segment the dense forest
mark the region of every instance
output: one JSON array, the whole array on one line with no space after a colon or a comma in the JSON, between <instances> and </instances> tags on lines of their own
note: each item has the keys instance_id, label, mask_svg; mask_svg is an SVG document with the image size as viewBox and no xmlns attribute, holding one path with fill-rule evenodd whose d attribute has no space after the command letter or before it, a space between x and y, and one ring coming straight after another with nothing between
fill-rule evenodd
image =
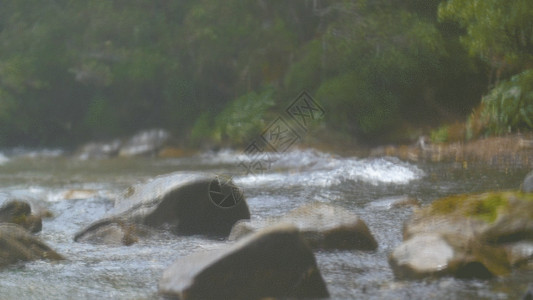
<instances>
[{"instance_id":1,"label":"dense forest","mask_svg":"<svg viewBox=\"0 0 533 300\"><path fill-rule=\"evenodd\" d=\"M75 1L71 0L0 0L0 146L72 146L86 141L107 139L128 135L141 129L159 127L166 128L184 143L193 144L207 141L239 145L256 135L303 90L307 90L326 110L324 119L317 123L317 132L333 133L366 143L378 143L410 139L433 128L432 138L446 140L451 133L448 124L461 121L461 138L533 129L533 0L347 0L343 1L309 0L282 1L278 0L160 0Z\"/></svg>"}]
</instances>

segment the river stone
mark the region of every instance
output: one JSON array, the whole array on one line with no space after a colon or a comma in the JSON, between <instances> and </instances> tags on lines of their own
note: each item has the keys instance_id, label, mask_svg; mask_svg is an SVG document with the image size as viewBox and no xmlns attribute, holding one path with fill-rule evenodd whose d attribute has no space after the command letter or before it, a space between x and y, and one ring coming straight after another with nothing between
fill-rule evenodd
<instances>
[{"instance_id":1,"label":"river stone","mask_svg":"<svg viewBox=\"0 0 533 300\"><path fill-rule=\"evenodd\" d=\"M136 240L138 235L130 233L143 226L167 230L177 235L191 235L198 234L216 237L227 237L232 227L238 220L250 218L250 213L242 192L229 180L214 176L194 174L174 173L166 175L159 176L148 182L135 185L128 188L123 195L115 200L115 206L104 219L98 221L76 234L75 240L83 241L97 241L101 242L123 240ZM226 195L235 198L236 203L230 206L226 205L218 206L215 196ZM111 237L106 237L107 233Z\"/></svg>"},{"instance_id":2,"label":"river stone","mask_svg":"<svg viewBox=\"0 0 533 300\"><path fill-rule=\"evenodd\" d=\"M446 275L451 275L460 278L477 278L484 279L498 275L510 274L510 267L506 259L506 250L476 243L469 243L457 242L437 234L419 234L405 241L392 252L389 257L389 262L396 277L400 278L417 279L430 276L434 277Z\"/></svg>"},{"instance_id":3,"label":"river stone","mask_svg":"<svg viewBox=\"0 0 533 300\"><path fill-rule=\"evenodd\" d=\"M119 156L124 157L129 157L145 155L154 155L167 143L171 136L169 132L163 129L154 129L150 130L142 131L132 137L122 145L118 153Z\"/></svg>"},{"instance_id":4,"label":"river stone","mask_svg":"<svg viewBox=\"0 0 533 300\"><path fill-rule=\"evenodd\" d=\"M482 234L482 239L489 243L494 243L498 244L518 242L522 240L526 240L533 241L533 199L525 200L519 199L514 196L508 196L509 206L504 213L501 213L499 217ZM523 195L517 194L519 197Z\"/></svg>"},{"instance_id":5,"label":"river stone","mask_svg":"<svg viewBox=\"0 0 533 300\"><path fill-rule=\"evenodd\" d=\"M527 290L524 295L523 294L522 300L533 300L533 283L531 284L530 284Z\"/></svg>"},{"instance_id":6,"label":"river stone","mask_svg":"<svg viewBox=\"0 0 533 300\"><path fill-rule=\"evenodd\" d=\"M533 193L533 170L526 175L526 176L522 184L521 189L524 192L529 193Z\"/></svg>"},{"instance_id":7,"label":"river stone","mask_svg":"<svg viewBox=\"0 0 533 300\"><path fill-rule=\"evenodd\" d=\"M22 261L27 261L43 259L58 260L64 259L57 253L44 243L20 226L15 224L5 223L0 223L0 267L15 263Z\"/></svg>"},{"instance_id":8,"label":"river stone","mask_svg":"<svg viewBox=\"0 0 533 300\"><path fill-rule=\"evenodd\" d=\"M83 160L92 159L96 159L109 158L117 155L122 145L122 141L120 139L116 139L108 142L94 142L88 143L79 148L76 155L77 158Z\"/></svg>"},{"instance_id":9,"label":"river stone","mask_svg":"<svg viewBox=\"0 0 533 300\"><path fill-rule=\"evenodd\" d=\"M138 241L140 236L145 237L148 235L148 230L140 228L140 225L129 223L125 223L118 219L109 219L109 220L96 223L86 230L77 234L73 239L77 242L82 242L94 244L117 245L124 245L128 246L133 244Z\"/></svg>"},{"instance_id":10,"label":"river stone","mask_svg":"<svg viewBox=\"0 0 533 300\"><path fill-rule=\"evenodd\" d=\"M507 252L510 264L513 266L517 266L519 267L525 265L530 261L533 261L533 241L520 241L520 242L504 245L504 247Z\"/></svg>"},{"instance_id":11,"label":"river stone","mask_svg":"<svg viewBox=\"0 0 533 300\"><path fill-rule=\"evenodd\" d=\"M199 253L177 259L163 274L159 284L159 291L162 295L184 300L191 299L260 299L269 297L282 298L325 298L329 296L327 288L318 268L313 254L295 227L285 225L270 228L256 233L225 249L203 253Z\"/></svg>"},{"instance_id":12,"label":"river stone","mask_svg":"<svg viewBox=\"0 0 533 300\"><path fill-rule=\"evenodd\" d=\"M437 275L448 271L449 264L455 255L454 250L448 242L439 235L431 234L420 234L404 242L391 253L389 260L396 277L419 278L431 275Z\"/></svg>"},{"instance_id":13,"label":"river stone","mask_svg":"<svg viewBox=\"0 0 533 300\"><path fill-rule=\"evenodd\" d=\"M434 251L435 244L418 242L418 247L407 247L419 237L432 236L440 236L453 250L453 263L449 263L444 272L415 272L408 268L394 272L400 276L421 276L444 273L458 277L477 277L484 278L509 274L512 268L527 264L532 260L530 244L533 240L533 195L521 192L493 192L473 195L457 195L436 200L432 204L421 209L416 210L410 220L404 225L404 243L397 248L391 256L391 266L396 269L403 264L398 263L397 254L403 251L410 251L410 257L424 256L425 251Z\"/></svg>"},{"instance_id":14,"label":"river stone","mask_svg":"<svg viewBox=\"0 0 533 300\"><path fill-rule=\"evenodd\" d=\"M312 248L323 249L344 249L375 250L378 246L376 241L366 224L363 220L353 213L341 207L317 202L302 206L290 212L282 218L270 220L263 222L238 222L233 228L229 238L231 240L236 240L258 229L274 225L280 223L292 224L299 229L303 237Z\"/></svg>"},{"instance_id":15,"label":"river stone","mask_svg":"<svg viewBox=\"0 0 533 300\"><path fill-rule=\"evenodd\" d=\"M369 203L368 206L369 208L381 210L387 210L408 207L416 207L416 208L420 207L420 202L417 198L406 196L395 196L393 197L389 197L378 199Z\"/></svg>"},{"instance_id":16,"label":"river stone","mask_svg":"<svg viewBox=\"0 0 533 300\"><path fill-rule=\"evenodd\" d=\"M6 203L0 207L0 223L12 223L17 224L23 227L29 231L33 233L38 232L42 230L42 220L40 216L36 216L31 214L31 208L29 204L23 201L13 200Z\"/></svg>"}]
</instances>

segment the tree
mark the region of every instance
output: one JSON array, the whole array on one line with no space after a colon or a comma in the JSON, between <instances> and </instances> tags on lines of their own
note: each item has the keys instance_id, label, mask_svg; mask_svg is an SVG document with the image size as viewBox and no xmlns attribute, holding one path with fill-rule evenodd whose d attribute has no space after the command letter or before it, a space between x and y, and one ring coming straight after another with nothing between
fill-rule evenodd
<instances>
[{"instance_id":1,"label":"tree","mask_svg":"<svg viewBox=\"0 0 533 300\"><path fill-rule=\"evenodd\" d=\"M533 20L533 2L529 0L449 0L442 3L439 8L439 19L444 20L452 20L457 22L466 29L466 35L461 39L472 54L479 56L496 67L501 68L509 65L516 67L533 64Z\"/></svg>"}]
</instances>

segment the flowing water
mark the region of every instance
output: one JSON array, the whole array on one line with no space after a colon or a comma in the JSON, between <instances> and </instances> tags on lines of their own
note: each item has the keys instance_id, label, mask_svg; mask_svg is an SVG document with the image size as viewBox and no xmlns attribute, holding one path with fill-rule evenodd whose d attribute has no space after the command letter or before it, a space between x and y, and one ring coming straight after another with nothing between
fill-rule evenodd
<instances>
[{"instance_id":1,"label":"flowing water","mask_svg":"<svg viewBox=\"0 0 533 300\"><path fill-rule=\"evenodd\" d=\"M85 160L67 157L59 151L43 151L33 152L18 150L0 153L0 204L10 199L28 200L36 211L50 211L54 216L43 221L43 231L38 235L68 260L58 262L39 261L14 265L0 271L0 299L158 299L157 284L162 273L177 257L225 246L225 241L209 240L199 236L179 237L164 235L129 246L108 246L73 243L73 236L78 230L101 217L113 207L113 199L130 185L163 174L173 172L193 173L234 174L234 180L244 191L253 218L258 219L282 215L298 206L315 201L341 206L361 216L367 223L379 243L379 250L372 252L350 251L317 251L316 258L333 299L518 299L533 280L533 272L516 272L507 277L489 280L463 280L448 278L407 281L395 280L387 261L388 254L402 241L401 225L411 215L411 208L390 208L391 201L399 197L414 197L426 204L440 197L453 194L517 188L528 169L515 166L511 168L449 163L407 163L394 158L370 158L342 157L310 150L299 150L274 157L271 167L265 174L258 176L240 176L239 161L247 158L237 152L225 151L175 159L138 158L130 159Z\"/></svg>"}]
</instances>

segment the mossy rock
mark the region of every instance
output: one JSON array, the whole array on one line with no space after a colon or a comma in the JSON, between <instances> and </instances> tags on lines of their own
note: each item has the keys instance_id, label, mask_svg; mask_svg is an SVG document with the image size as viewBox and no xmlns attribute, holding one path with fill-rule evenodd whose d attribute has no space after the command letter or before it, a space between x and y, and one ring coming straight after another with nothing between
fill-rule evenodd
<instances>
[{"instance_id":1,"label":"mossy rock","mask_svg":"<svg viewBox=\"0 0 533 300\"><path fill-rule=\"evenodd\" d=\"M0 207L0 223L11 223L19 225L31 232L34 233L38 232L42 230L42 220L40 216L34 215L31 214L31 206L26 202L18 200L12 200L5 203Z\"/></svg>"},{"instance_id":2,"label":"mossy rock","mask_svg":"<svg viewBox=\"0 0 533 300\"><path fill-rule=\"evenodd\" d=\"M3 223L0 226L0 267L4 267L11 264L23 261L29 261L42 259L53 260L61 260L64 258L39 239L31 234L21 226L15 224Z\"/></svg>"},{"instance_id":3,"label":"mossy rock","mask_svg":"<svg viewBox=\"0 0 533 300\"><path fill-rule=\"evenodd\" d=\"M480 194L470 194L456 195L436 200L427 208L427 213L431 214L452 215L476 218L492 224L499 215L508 213L510 201L521 201L533 203L533 194L520 192L508 191L505 192L491 192Z\"/></svg>"},{"instance_id":4,"label":"mossy rock","mask_svg":"<svg viewBox=\"0 0 533 300\"><path fill-rule=\"evenodd\" d=\"M430 205L415 211L411 219L404 226L404 243L393 253L391 266L395 267L401 276L410 275L425 276L439 274L447 274L459 277L470 277L486 278L494 276L502 276L510 273L512 268L522 265L527 265L532 258L531 253L528 249L529 241L533 241L533 194L516 191L503 191L451 196L436 200ZM426 271L420 272L411 261L417 262L426 251L432 251L432 245L413 247L407 247L424 236L441 236L453 249L453 255L443 269L431 269L431 263ZM526 247L516 247L520 243Z\"/></svg>"}]
</instances>

